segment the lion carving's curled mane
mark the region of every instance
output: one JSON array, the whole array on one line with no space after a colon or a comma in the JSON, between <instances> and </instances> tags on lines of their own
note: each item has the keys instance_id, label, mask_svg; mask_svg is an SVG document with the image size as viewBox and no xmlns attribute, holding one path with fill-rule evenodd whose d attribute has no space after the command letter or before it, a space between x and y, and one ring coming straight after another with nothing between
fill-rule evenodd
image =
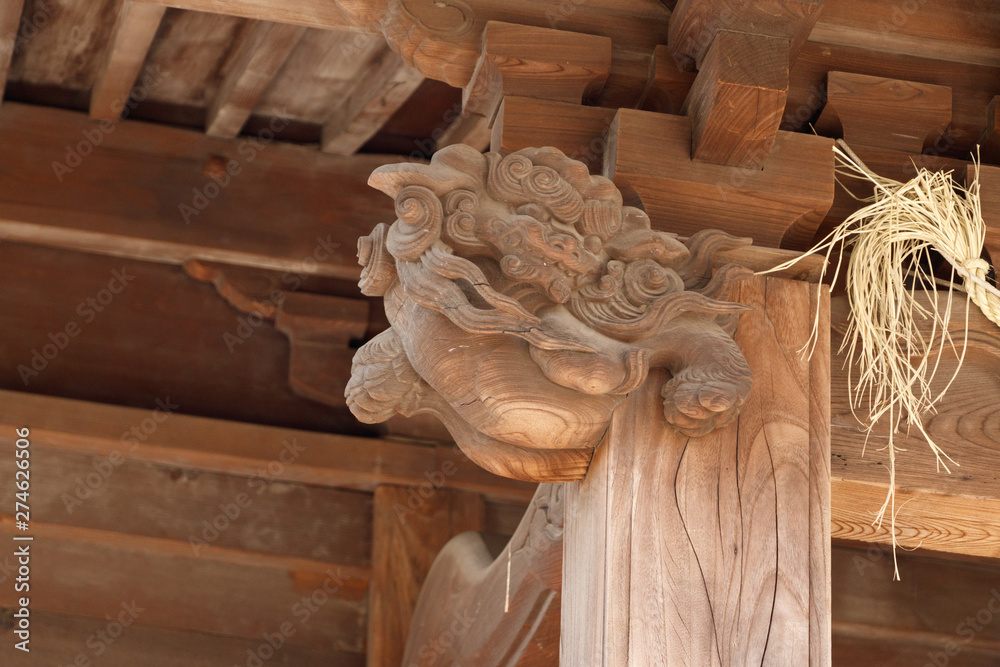
<instances>
[{"instance_id":1,"label":"lion carving's curled mane","mask_svg":"<svg viewBox=\"0 0 1000 667\"><path fill-rule=\"evenodd\" d=\"M750 388L750 371L731 337L741 305L726 302L732 282L748 272L731 264L711 271L713 253L750 243L718 231L704 231L681 243L675 235L651 229L649 218L638 208L623 206L621 194L609 179L590 175L586 166L551 148L526 149L504 156L459 145L440 150L429 164L399 164L378 168L368 182L394 198L398 219L390 225L381 224L359 242L362 292L384 298L391 327L358 350L346 396L353 412L362 421L381 421L397 413L432 412L440 417L469 456L492 471L509 476L550 481L580 477L618 402L646 380L650 367L666 367L673 376L662 388L665 418L686 434L701 435L734 419Z\"/></svg>"}]
</instances>

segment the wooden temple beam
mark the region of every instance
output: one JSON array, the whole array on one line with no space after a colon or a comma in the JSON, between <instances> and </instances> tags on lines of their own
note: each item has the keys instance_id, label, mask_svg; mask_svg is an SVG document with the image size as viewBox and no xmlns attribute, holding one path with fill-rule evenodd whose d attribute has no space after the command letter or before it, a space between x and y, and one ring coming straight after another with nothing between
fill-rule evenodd
<instances>
[{"instance_id":1,"label":"wooden temple beam","mask_svg":"<svg viewBox=\"0 0 1000 667\"><path fill-rule=\"evenodd\" d=\"M320 145L323 152L345 156L354 155L399 109L425 80L422 75L404 62L396 53L385 47L378 59L365 71L361 73L354 89L339 102L324 126Z\"/></svg>"},{"instance_id":2,"label":"wooden temple beam","mask_svg":"<svg viewBox=\"0 0 1000 667\"><path fill-rule=\"evenodd\" d=\"M230 138L238 135L274 76L294 49L305 32L305 27L261 21L256 21L242 36L225 77L220 84L208 110L206 125L206 133L212 136Z\"/></svg>"},{"instance_id":3,"label":"wooden temple beam","mask_svg":"<svg viewBox=\"0 0 1000 667\"><path fill-rule=\"evenodd\" d=\"M436 139L435 149L439 149L459 143L463 143L481 151L490 147L492 132L489 120L484 116L461 113L446 127Z\"/></svg>"},{"instance_id":4,"label":"wooden temple beam","mask_svg":"<svg viewBox=\"0 0 1000 667\"><path fill-rule=\"evenodd\" d=\"M38 544L47 544L49 548L32 551L32 565L48 575L31 582L32 610L108 619L118 618L124 607L135 605L132 623L260 640L261 630L278 631L283 621L295 622L296 631L288 642L360 653L364 650L363 624L369 569L293 557L279 557L217 547L195 554L188 542L50 524L33 521L30 529ZM302 602L318 590L326 604L312 604L312 622L304 623L292 613L297 603L304 609L311 601ZM11 516L0 518L0 535L8 541L17 533ZM0 593L0 606L15 606L13 587Z\"/></svg>"},{"instance_id":5,"label":"wooden temple beam","mask_svg":"<svg viewBox=\"0 0 1000 667\"><path fill-rule=\"evenodd\" d=\"M99 71L92 91L89 112L90 117L97 120L116 121L120 118L125 105L128 101L166 9L163 5L146 4L123 0L107 47L107 53Z\"/></svg>"},{"instance_id":6,"label":"wooden temple beam","mask_svg":"<svg viewBox=\"0 0 1000 667\"><path fill-rule=\"evenodd\" d=\"M25 0L12 0L0 8L0 99L2 99L16 46L17 38L21 23L21 16Z\"/></svg>"},{"instance_id":7,"label":"wooden temple beam","mask_svg":"<svg viewBox=\"0 0 1000 667\"><path fill-rule=\"evenodd\" d=\"M293 441L302 449L301 455L273 476L276 480L371 492L381 484L417 486L428 483L427 474L444 471L442 487L484 495L488 501L526 504L534 492L534 485L498 477L479 469L452 445L424 446L379 439L344 436L173 414L163 420L163 411L152 411L0 390L6 407L0 422L8 422L15 414L19 422L30 424L37 438L32 447L105 456L118 452L125 460L251 476L278 459ZM0 441L9 440L15 426L11 421ZM146 437L141 441L132 428Z\"/></svg>"},{"instance_id":8,"label":"wooden temple beam","mask_svg":"<svg viewBox=\"0 0 1000 667\"><path fill-rule=\"evenodd\" d=\"M967 306L970 329L968 347L962 369L942 401L936 407L936 413L924 418L924 428L956 463L949 473L939 468L927 442L917 434L897 433L893 439L899 451L896 456L896 527L898 543L905 549L917 548L944 557L1000 559L1000 531L994 518L1000 510L1000 491L992 458L996 442L994 425L1000 410L995 398L1000 390L1000 329L962 296L955 296L950 331L956 345L961 347ZM832 425L832 534L835 541L859 543L891 544L889 514L880 526L871 525L888 494L887 427L877 423L870 434L851 409L848 394L849 369L845 367L846 355L838 354L833 358L831 383ZM846 327L847 303L842 296L833 300L833 349L838 350ZM957 366L954 356L944 353L931 391L942 391ZM943 310L945 294L934 295ZM923 335L930 336L929 324Z\"/></svg>"},{"instance_id":9,"label":"wooden temple beam","mask_svg":"<svg viewBox=\"0 0 1000 667\"><path fill-rule=\"evenodd\" d=\"M173 264L199 259L268 269L306 276L315 275L356 280L360 274L353 238L367 233L380 221L394 215L390 204L371 197L366 181L372 170L394 158L370 155L341 158L273 141L267 134L231 141L214 139L197 132L124 120L110 129L75 112L11 103L0 106L0 140L10 150L0 169L0 236L12 240ZM109 179L115 183L115 197L101 195ZM274 220L282 220L281 242L275 242Z\"/></svg>"}]
</instances>

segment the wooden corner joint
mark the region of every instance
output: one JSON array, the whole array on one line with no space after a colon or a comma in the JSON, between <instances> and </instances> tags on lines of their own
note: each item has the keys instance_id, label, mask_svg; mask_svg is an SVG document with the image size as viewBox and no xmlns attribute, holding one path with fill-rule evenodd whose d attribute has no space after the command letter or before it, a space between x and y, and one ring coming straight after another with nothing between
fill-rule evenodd
<instances>
[{"instance_id":1,"label":"wooden corner joint","mask_svg":"<svg viewBox=\"0 0 1000 667\"><path fill-rule=\"evenodd\" d=\"M552 29L489 21L483 33L482 51L470 81L463 91L463 112L487 117L491 124L504 96L515 95L540 99L579 103L596 95L603 87L610 73L612 55L611 38Z\"/></svg>"},{"instance_id":2,"label":"wooden corner joint","mask_svg":"<svg viewBox=\"0 0 1000 667\"><path fill-rule=\"evenodd\" d=\"M672 372L661 390L665 420L687 435L702 435L736 418L752 384L750 370L731 335L743 306L727 302L732 283L749 272L731 264L712 270L714 254L750 243L715 230L704 230L681 243L675 235L651 229L649 217L639 209L623 205L621 193L608 178L590 175L585 165L550 147L523 149L505 156L456 145L437 152L430 163L381 166L368 182L395 199L397 221L379 225L359 242L362 293L384 297L390 327L357 352L346 394L351 411L364 422L379 422L397 414L432 413L440 418L469 457L495 474L534 481L563 481L582 478L616 408L657 366Z\"/></svg>"}]
</instances>

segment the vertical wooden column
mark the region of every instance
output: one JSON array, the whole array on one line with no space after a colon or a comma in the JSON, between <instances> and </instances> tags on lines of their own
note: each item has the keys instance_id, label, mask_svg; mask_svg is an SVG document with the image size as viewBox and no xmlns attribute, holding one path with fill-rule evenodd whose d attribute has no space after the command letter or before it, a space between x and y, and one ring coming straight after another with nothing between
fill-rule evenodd
<instances>
[{"instance_id":1,"label":"vertical wooden column","mask_svg":"<svg viewBox=\"0 0 1000 667\"><path fill-rule=\"evenodd\" d=\"M374 495L372 577L369 589L369 611L367 661L368 667L399 667L402 661L411 619L421 587L437 554L452 537L466 531L481 531L483 526L483 501L481 495L441 488L430 479L428 483L419 487L379 486Z\"/></svg>"},{"instance_id":2,"label":"vertical wooden column","mask_svg":"<svg viewBox=\"0 0 1000 667\"><path fill-rule=\"evenodd\" d=\"M830 665L829 423L829 386L828 297L823 294L819 331L824 332L810 361L798 353L810 336L817 286L776 278L754 278L741 284L735 299L755 309L742 315L735 337L754 375L754 385L738 421L700 438L689 438L670 428L662 417L663 370L655 373L619 407L584 481L569 483L566 496L561 653L561 665L643 666L664 665Z\"/></svg>"}]
</instances>

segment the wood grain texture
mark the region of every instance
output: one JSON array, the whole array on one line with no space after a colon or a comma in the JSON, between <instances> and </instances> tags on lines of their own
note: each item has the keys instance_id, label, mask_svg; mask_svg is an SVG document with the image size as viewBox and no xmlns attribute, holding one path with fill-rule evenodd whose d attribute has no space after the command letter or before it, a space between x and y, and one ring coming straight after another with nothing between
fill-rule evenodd
<instances>
[{"instance_id":1,"label":"wood grain texture","mask_svg":"<svg viewBox=\"0 0 1000 667\"><path fill-rule=\"evenodd\" d=\"M452 538L436 558L423 586L410 628L403 665L427 667L444 664L523 667L540 667L557 664L559 660L559 619L563 537L563 485L541 484L506 548L494 560L480 535L469 533Z\"/></svg>"},{"instance_id":2,"label":"wood grain texture","mask_svg":"<svg viewBox=\"0 0 1000 667\"><path fill-rule=\"evenodd\" d=\"M824 0L767 0L749 5L739 0L678 0L671 15L668 47L685 69L702 69L703 62L714 40L720 32L725 30L748 33L781 39L789 42L788 56L793 61L807 39L823 8Z\"/></svg>"},{"instance_id":3,"label":"wood grain texture","mask_svg":"<svg viewBox=\"0 0 1000 667\"><path fill-rule=\"evenodd\" d=\"M190 546L185 542L31 522L36 545L46 544L48 548L33 550L32 567L40 576L32 578L32 610L112 620L135 601L137 622L173 630L200 632L258 640L264 632L276 632L283 622L292 622L296 630L288 643L359 653L364 647L363 625L369 571L364 569L294 558L268 556L218 548L194 556ZM0 519L0 535L9 541L16 532L11 517ZM14 606L14 590L10 587L0 592L0 606ZM316 601L306 615L310 597L316 594Z\"/></svg>"},{"instance_id":4,"label":"wood grain texture","mask_svg":"<svg viewBox=\"0 0 1000 667\"><path fill-rule=\"evenodd\" d=\"M698 436L734 419L749 388L748 370L729 334L741 307L726 302L732 282L750 273L737 265L725 265L713 277L709 270L716 252L746 246L749 242L709 229L681 242L675 236L651 229L648 217L639 209L622 206L621 195L607 178L589 175L586 166L549 147L483 155L461 144L438 151L429 165L398 164L375 171L369 183L395 199L398 218L391 226L382 224L359 242L363 294L383 297L391 328L359 348L346 394L351 411L365 423L379 423L394 415L432 414L441 419L470 458L494 473L532 481L562 481L581 478L615 406L643 381L650 368L669 368L674 375L662 392L664 417L684 432Z\"/></svg>"},{"instance_id":5,"label":"wood grain texture","mask_svg":"<svg viewBox=\"0 0 1000 667\"><path fill-rule=\"evenodd\" d=\"M1000 87L1000 66L976 65L936 59L923 54L907 55L888 53L872 49L809 42L804 46L790 72L790 86L783 129L806 130L806 124L817 116L822 106L822 93L828 71L839 71L950 87L952 91L952 124L946 138L933 147L933 154L967 159L984 127L987 105Z\"/></svg>"},{"instance_id":6,"label":"wood grain texture","mask_svg":"<svg viewBox=\"0 0 1000 667\"><path fill-rule=\"evenodd\" d=\"M696 77L695 73L682 70L677 61L666 45L659 45L654 49L651 61L651 70L647 90L639 107L646 110L672 114L680 114L687 96Z\"/></svg>"},{"instance_id":7,"label":"wood grain texture","mask_svg":"<svg viewBox=\"0 0 1000 667\"><path fill-rule=\"evenodd\" d=\"M1000 13L994 4L980 0L965 0L958 2L947 0L923 0L917 4L869 3L862 0L826 0L817 22L810 35L811 41L827 44L870 49L874 51L971 64L1000 66L1000 48L996 39L1000 32Z\"/></svg>"},{"instance_id":8,"label":"wood grain texture","mask_svg":"<svg viewBox=\"0 0 1000 667\"><path fill-rule=\"evenodd\" d=\"M257 21L242 37L224 79L220 84L208 112L205 132L212 136L231 138L237 136L275 75L295 48L306 31L303 27Z\"/></svg>"},{"instance_id":9,"label":"wood grain texture","mask_svg":"<svg viewBox=\"0 0 1000 667\"><path fill-rule=\"evenodd\" d=\"M788 43L786 39L724 30L717 34L703 59L696 79L686 100L684 109L692 121L692 156L695 160L734 166L760 166L771 151L784 112L788 83Z\"/></svg>"},{"instance_id":10,"label":"wood grain texture","mask_svg":"<svg viewBox=\"0 0 1000 667\"><path fill-rule=\"evenodd\" d=\"M245 18L300 25L327 30L357 30L350 15L344 13L337 2L328 2L324 0L309 0L291 5L277 0L169 0L169 5L176 8L200 12L215 13ZM163 0L134 0L140 4L159 5L168 4Z\"/></svg>"},{"instance_id":11,"label":"wood grain texture","mask_svg":"<svg viewBox=\"0 0 1000 667\"><path fill-rule=\"evenodd\" d=\"M303 449L294 462L283 466L272 476L275 481L366 491L383 484L418 486L428 482L427 475L440 470L449 471L442 487L482 494L487 500L526 504L534 494L535 486L494 476L473 465L455 447L417 445L385 440L303 431L174 414L162 422L133 449L131 439L121 440L134 424L139 429L145 420L153 420L152 411L0 390L6 408L0 416L4 430L0 442L10 443L16 424L28 423L39 438L33 447L105 457L118 452L125 460L251 477L279 458L289 442L295 442Z\"/></svg>"},{"instance_id":12,"label":"wood grain texture","mask_svg":"<svg viewBox=\"0 0 1000 667\"><path fill-rule=\"evenodd\" d=\"M385 47L376 63L367 71L363 72L354 89L334 108L324 126L321 147L324 152L340 155L352 155L377 132L394 113L401 107L425 79L422 75L404 63L400 57Z\"/></svg>"},{"instance_id":13,"label":"wood grain texture","mask_svg":"<svg viewBox=\"0 0 1000 667\"><path fill-rule=\"evenodd\" d=\"M842 72L829 72L827 79L827 102L816 124L817 131L824 134L841 136L851 146L864 145L915 153L919 153L938 142L951 121L952 92L949 87Z\"/></svg>"},{"instance_id":14,"label":"wood grain texture","mask_svg":"<svg viewBox=\"0 0 1000 667\"><path fill-rule=\"evenodd\" d=\"M175 667L182 664L188 667L214 667L246 664L251 655L269 655L269 644L259 637L252 639L219 636L197 631L181 631L143 625L141 614L138 621L128 627L109 645L98 638L110 636L108 628L112 623L112 632L118 631L113 625L118 620L99 619L31 610L32 637L45 637L44 641L32 641L30 655L13 649L11 641L0 649L0 655L8 667L34 667L38 665L73 665L75 661L89 660L93 664L100 662L110 665L142 665L150 667ZM363 667L365 663L364 654L285 643L275 650L266 664L271 666L292 667ZM8 630L2 629L0 635L8 640ZM280 625L272 631L279 632Z\"/></svg>"},{"instance_id":15,"label":"wood grain texture","mask_svg":"<svg viewBox=\"0 0 1000 667\"><path fill-rule=\"evenodd\" d=\"M92 91L89 114L92 119L117 121L130 95L165 11L165 6L149 5L123 0L108 45L104 62L100 69Z\"/></svg>"},{"instance_id":16,"label":"wood grain texture","mask_svg":"<svg viewBox=\"0 0 1000 667\"><path fill-rule=\"evenodd\" d=\"M490 146L492 131L488 120L483 116L461 113L446 126L436 140L435 150L459 143L462 143L481 151L487 150Z\"/></svg>"},{"instance_id":17,"label":"wood grain texture","mask_svg":"<svg viewBox=\"0 0 1000 667\"><path fill-rule=\"evenodd\" d=\"M989 165L981 165L975 169L971 165L966 167L964 181L966 185L970 184L972 176L978 177L980 184L980 206L986 228L984 247L988 253L995 269L1000 262L1000 167Z\"/></svg>"},{"instance_id":18,"label":"wood grain texture","mask_svg":"<svg viewBox=\"0 0 1000 667\"><path fill-rule=\"evenodd\" d=\"M809 336L811 288L808 284L758 278L739 284L739 301L758 309L743 316L735 336L753 370L755 385L737 422L696 439L684 437L655 418L655 381L637 391L618 410L586 480L570 485L567 495L562 652L569 664L626 665L687 664L830 664L823 637L828 627L829 543L812 523L824 517L812 507L823 503L824 467L811 461L824 453L823 427L811 428L811 418L821 416L826 394L821 366L814 385L809 363L794 353Z\"/></svg>"},{"instance_id":19,"label":"wood grain texture","mask_svg":"<svg viewBox=\"0 0 1000 667\"><path fill-rule=\"evenodd\" d=\"M606 37L490 21L484 31L482 54L470 81L463 92L463 112L484 116L492 122L503 98L509 95L574 103L578 104L595 97L603 87L610 73L612 57L612 41Z\"/></svg>"},{"instance_id":20,"label":"wood grain texture","mask_svg":"<svg viewBox=\"0 0 1000 667\"><path fill-rule=\"evenodd\" d=\"M995 458L997 436L994 425L999 410L995 399L1000 387L996 349L1000 343L1000 331L973 306L969 306L969 340L964 367L934 414L926 417L923 424L938 445L959 463L950 474L938 470L931 450L918 435L896 434L895 445L903 449L896 459L897 509L897 540L903 548L918 548L945 557L972 556L991 559L1000 558L1000 532L994 520L1000 508L1000 488L997 484ZM881 449L887 437L886 427L877 424L866 444L866 427L852 414L848 400L848 369L844 367L846 357L838 353L831 364L833 493L832 522L833 538L841 541L887 544L890 539L888 521L880 527L871 525L875 514L884 502L888 488L887 453ZM833 349L838 349L846 325L847 305L842 297L832 303ZM964 298L958 296L953 304L950 330L960 346L967 305ZM947 353L941 359L937 378L932 386L940 392L955 368L955 358ZM945 295L936 296L943 309Z\"/></svg>"},{"instance_id":21,"label":"wood grain texture","mask_svg":"<svg viewBox=\"0 0 1000 667\"><path fill-rule=\"evenodd\" d=\"M763 169L739 169L691 160L690 148L692 140L690 123L687 118L621 108L609 132L603 173L615 182L629 203L640 202L657 227L663 226L683 235L692 234L704 228L715 228L735 234L751 234L758 246L804 249L811 244L814 233L829 208L834 196L832 139L779 131L770 154L764 160Z\"/></svg>"},{"instance_id":22,"label":"wood grain texture","mask_svg":"<svg viewBox=\"0 0 1000 667\"><path fill-rule=\"evenodd\" d=\"M372 578L370 587L367 653L367 666L372 667L397 667L402 663L413 614L418 602L420 591L435 558L452 537L468 531L482 531L484 517L482 496L445 489L424 490L415 487L379 486L374 491Z\"/></svg>"},{"instance_id":23,"label":"wood grain texture","mask_svg":"<svg viewBox=\"0 0 1000 667\"><path fill-rule=\"evenodd\" d=\"M558 149L573 159L585 163L592 173L599 174L602 168L607 133L615 116L615 110L554 101L513 96L507 96L502 100L493 125L491 150L497 152L512 152L540 144L544 140L544 144Z\"/></svg>"},{"instance_id":24,"label":"wood grain texture","mask_svg":"<svg viewBox=\"0 0 1000 667\"><path fill-rule=\"evenodd\" d=\"M111 130L77 113L11 103L0 106L0 141L10 150L0 169L0 231L7 239L175 264L196 258L278 270L293 275L319 274L356 280L359 274L352 238L369 232L377 222L393 215L391 204L372 199L365 181L372 170L388 161L384 156L362 156L344 160L301 147L268 143L256 137L236 142L208 138L197 132L124 120ZM115 182L115 196L106 196L108 178ZM282 234L275 234L271 221L282 220ZM213 167L221 161L225 167L220 175Z\"/></svg>"}]
</instances>

